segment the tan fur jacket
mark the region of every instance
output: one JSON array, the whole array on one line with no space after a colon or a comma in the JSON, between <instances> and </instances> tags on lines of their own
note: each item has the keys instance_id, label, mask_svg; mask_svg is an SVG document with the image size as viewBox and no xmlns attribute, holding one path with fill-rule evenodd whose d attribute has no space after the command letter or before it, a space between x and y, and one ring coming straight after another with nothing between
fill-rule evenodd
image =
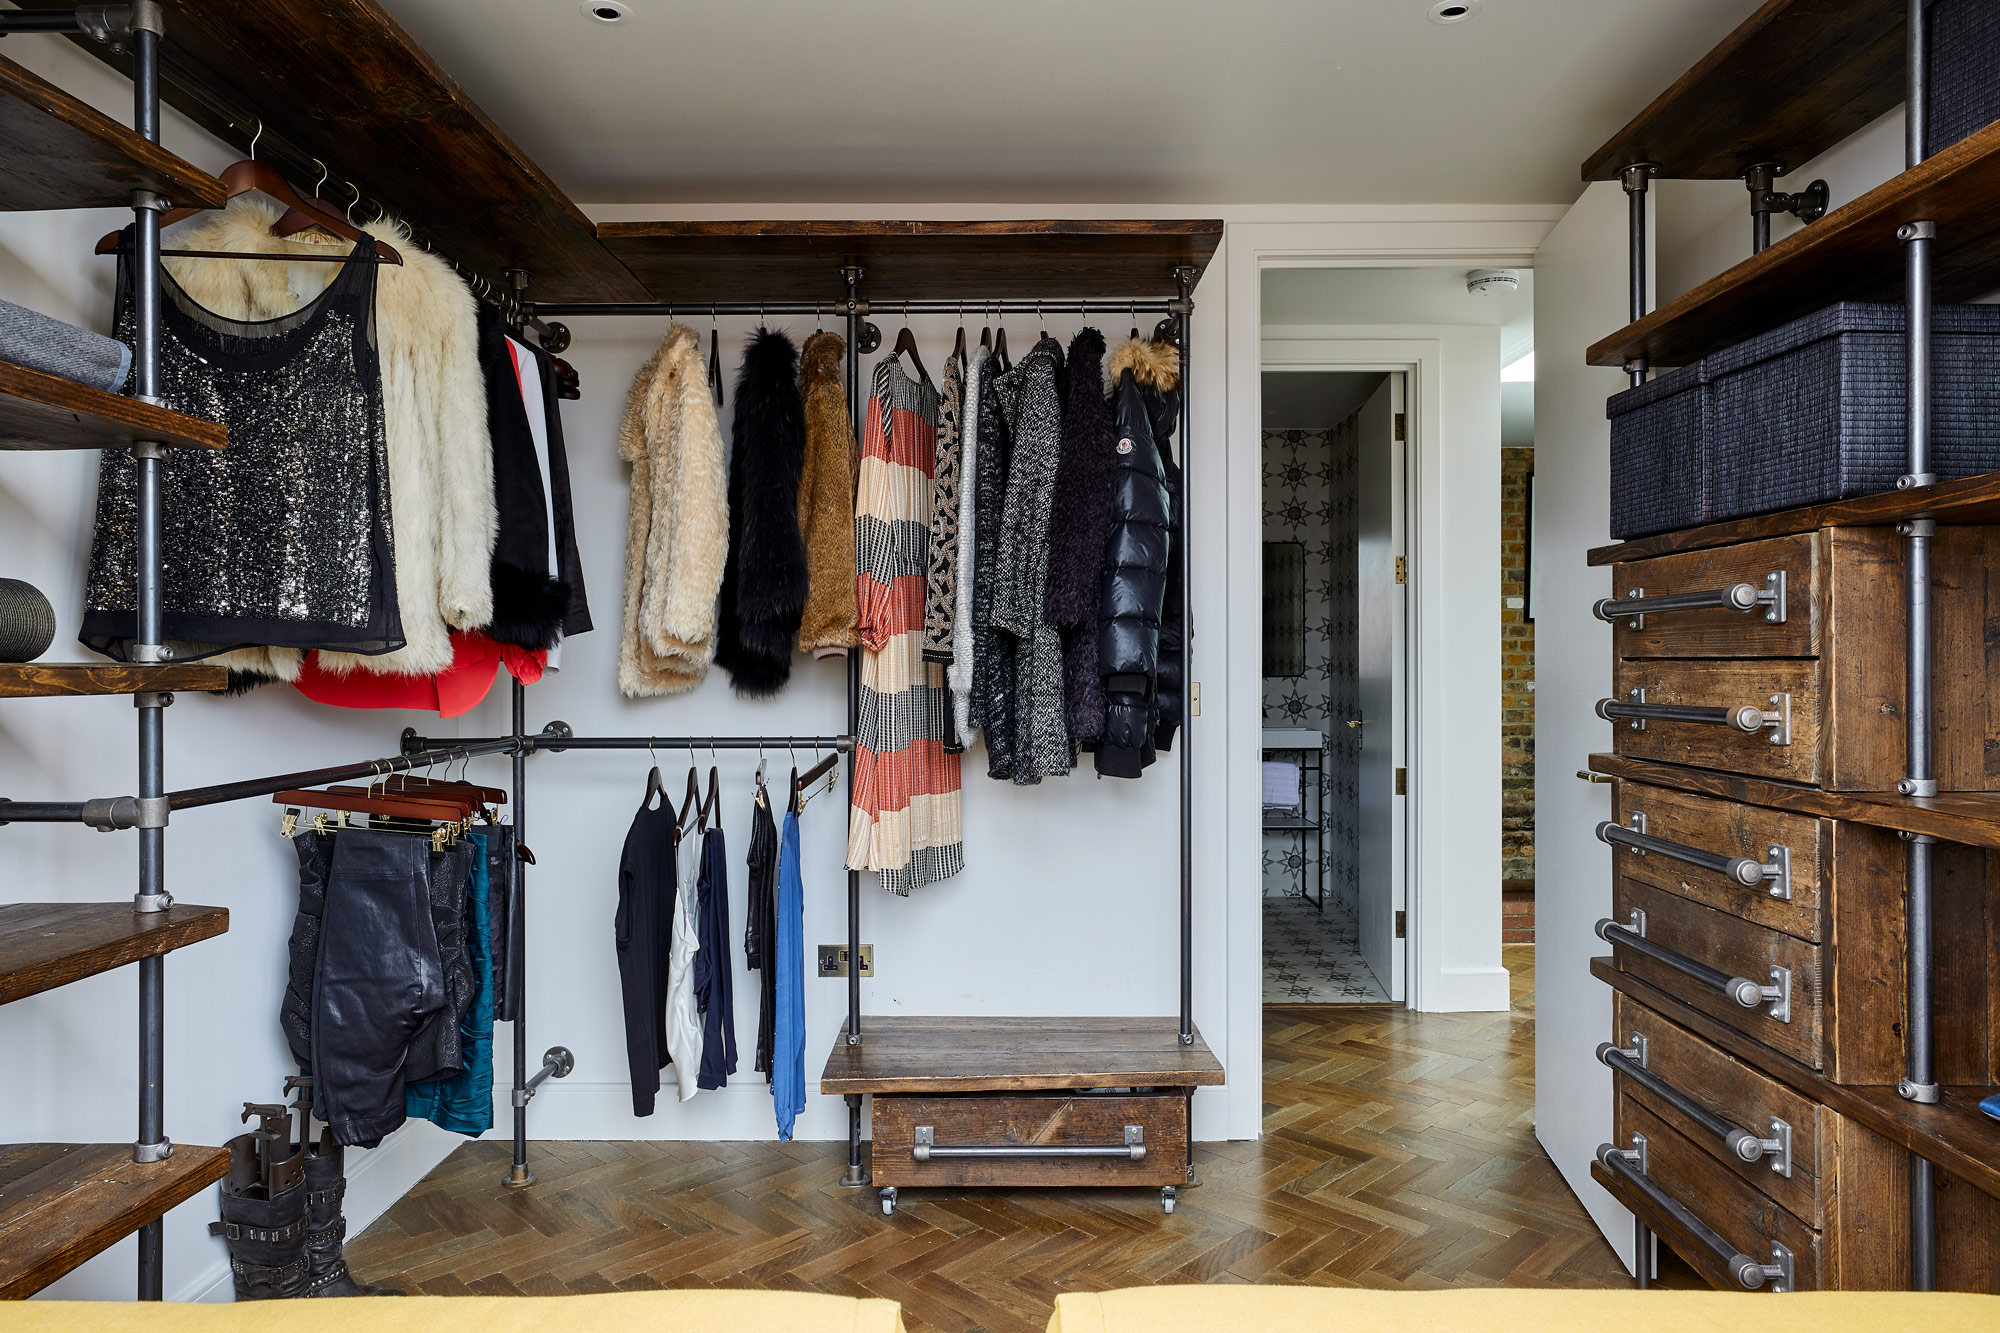
<instances>
[{"instance_id":1,"label":"tan fur jacket","mask_svg":"<svg viewBox=\"0 0 2000 1333\"><path fill-rule=\"evenodd\" d=\"M626 552L622 631L618 672L620 691L633 698L682 693L702 681L715 654L717 603L727 558L729 523L725 448L694 329L674 324L660 348L634 378L618 440L619 455L632 465Z\"/></svg>"},{"instance_id":2,"label":"tan fur jacket","mask_svg":"<svg viewBox=\"0 0 2000 1333\"><path fill-rule=\"evenodd\" d=\"M808 338L801 356L799 388L805 405L805 452L798 492L797 517L807 556L809 583L798 639L798 648L817 657L841 656L858 644L858 611L854 525L859 456L848 411L843 379L844 340L837 334L821 331Z\"/></svg>"},{"instance_id":3,"label":"tan fur jacket","mask_svg":"<svg viewBox=\"0 0 2000 1333\"><path fill-rule=\"evenodd\" d=\"M447 264L422 250L398 221L385 219L364 229L395 246L405 262L378 268L376 327L382 372L396 592L406 646L378 657L322 652L319 663L329 670L429 676L451 665L450 629L480 629L492 619L491 558L497 525L483 377L478 364L474 297ZM173 277L196 302L228 318L267 319L291 313L307 303L329 282L338 266L180 257L164 261ZM326 244L349 245L311 232L283 240L270 233L278 211L258 197L241 196L218 215L174 236L172 247L237 252L323 254ZM302 654L296 649L240 650L221 659L236 670L288 680L297 678Z\"/></svg>"}]
</instances>

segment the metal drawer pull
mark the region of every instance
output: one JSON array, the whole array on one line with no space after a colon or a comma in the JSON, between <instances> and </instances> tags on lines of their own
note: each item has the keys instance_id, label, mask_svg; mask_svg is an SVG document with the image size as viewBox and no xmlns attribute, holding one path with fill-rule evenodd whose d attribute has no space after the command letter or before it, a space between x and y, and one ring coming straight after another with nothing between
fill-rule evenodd
<instances>
[{"instance_id":1,"label":"metal drawer pull","mask_svg":"<svg viewBox=\"0 0 2000 1333\"><path fill-rule=\"evenodd\" d=\"M1768 740L1775 745L1792 744L1791 727L1792 699L1789 693L1769 695L1770 710L1752 705L1718 706L1647 704L1643 687L1628 692L1628 700L1600 699L1596 706L1597 715L1607 720L1627 719L1634 730L1644 730L1648 720L1725 726L1747 733L1769 730Z\"/></svg>"},{"instance_id":2,"label":"metal drawer pull","mask_svg":"<svg viewBox=\"0 0 2000 1333\"><path fill-rule=\"evenodd\" d=\"M1646 916L1642 910L1633 908L1627 925L1606 918L1597 922L1594 933L1613 945L1623 944L1719 992L1743 1008L1754 1009L1769 1003L1768 1017L1789 1024L1791 1016L1792 979L1789 969L1773 966L1769 969L1770 983L1762 986L1750 979L1732 976L1645 938Z\"/></svg>"},{"instance_id":3,"label":"metal drawer pull","mask_svg":"<svg viewBox=\"0 0 2000 1333\"><path fill-rule=\"evenodd\" d=\"M1607 844L1628 846L1639 856L1651 852L1719 873L1745 887L1755 887L1768 881L1770 896L1788 901L1792 898L1790 852L1787 846L1771 845L1766 852L1770 860L1761 863L1754 858L1711 852L1652 836L1646 832L1646 814L1634 811L1630 816L1630 828L1606 820L1596 827L1596 836Z\"/></svg>"},{"instance_id":4,"label":"metal drawer pull","mask_svg":"<svg viewBox=\"0 0 2000 1333\"><path fill-rule=\"evenodd\" d=\"M1624 599L1612 598L1598 600L1593 605L1594 616L1607 622L1626 618L1631 629L1643 629L1647 614L1692 610L1725 609L1748 613L1763 608L1766 623L1783 624L1787 617L1785 571L1767 572L1762 588L1749 582L1740 582L1718 589L1646 596L1643 588L1631 588Z\"/></svg>"},{"instance_id":5,"label":"metal drawer pull","mask_svg":"<svg viewBox=\"0 0 2000 1333\"><path fill-rule=\"evenodd\" d=\"M1769 1157L1771 1170L1787 1180L1792 1176L1792 1126L1778 1117L1769 1117L1769 1137L1762 1137L1727 1121L1646 1068L1645 1039L1635 1033L1633 1049L1622 1050L1607 1042L1599 1045L1596 1056L1605 1066L1625 1075L1654 1094L1718 1138L1740 1160L1750 1164Z\"/></svg>"},{"instance_id":6,"label":"metal drawer pull","mask_svg":"<svg viewBox=\"0 0 2000 1333\"><path fill-rule=\"evenodd\" d=\"M1140 1161L1146 1157L1143 1126L1137 1125L1124 1126L1124 1143L1117 1145L1010 1145L940 1146L935 1143L935 1126L921 1125L915 1128L912 1156L918 1162L955 1158L1033 1158L1056 1157L1116 1158Z\"/></svg>"},{"instance_id":7,"label":"metal drawer pull","mask_svg":"<svg viewBox=\"0 0 2000 1333\"><path fill-rule=\"evenodd\" d=\"M1642 1135L1633 1134L1631 1149L1621 1149L1611 1143L1601 1144L1595 1156L1605 1168L1627 1180L1656 1207L1717 1258L1744 1290L1756 1290L1768 1286L1773 1293L1789 1292L1795 1288L1794 1256L1787 1246L1772 1242L1772 1261L1765 1265L1737 1249L1647 1176L1646 1141Z\"/></svg>"}]
</instances>

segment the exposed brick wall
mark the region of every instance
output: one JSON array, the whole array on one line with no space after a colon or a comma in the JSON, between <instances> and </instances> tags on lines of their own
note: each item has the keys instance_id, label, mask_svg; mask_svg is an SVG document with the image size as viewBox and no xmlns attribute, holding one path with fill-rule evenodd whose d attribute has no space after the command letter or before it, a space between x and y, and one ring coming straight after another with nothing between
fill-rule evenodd
<instances>
[{"instance_id":1,"label":"exposed brick wall","mask_svg":"<svg viewBox=\"0 0 2000 1333\"><path fill-rule=\"evenodd\" d=\"M1525 607L1512 606L1509 599L1525 599L1528 568L1529 478L1533 469L1532 448L1502 449L1501 515L1502 541L1501 581L1502 615L1502 832L1503 940L1509 943L1533 942L1534 826L1534 625L1527 620Z\"/></svg>"}]
</instances>

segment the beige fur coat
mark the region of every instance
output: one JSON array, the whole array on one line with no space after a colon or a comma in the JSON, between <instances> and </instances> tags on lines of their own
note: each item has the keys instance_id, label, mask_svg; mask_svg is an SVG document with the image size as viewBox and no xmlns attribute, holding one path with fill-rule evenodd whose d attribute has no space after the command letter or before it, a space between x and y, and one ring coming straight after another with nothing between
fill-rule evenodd
<instances>
[{"instance_id":1,"label":"beige fur coat","mask_svg":"<svg viewBox=\"0 0 2000 1333\"><path fill-rule=\"evenodd\" d=\"M725 448L694 329L676 324L633 382L618 439L619 456L632 465L626 551L622 633L618 673L621 692L635 698L686 692L702 682L714 657L718 599L727 558L729 522Z\"/></svg>"},{"instance_id":2,"label":"beige fur coat","mask_svg":"<svg viewBox=\"0 0 2000 1333\"><path fill-rule=\"evenodd\" d=\"M470 291L445 262L421 250L399 222L385 218L365 229L395 246L405 262L378 269L376 327L383 386L396 591L405 647L381 656L321 652L319 663L328 670L424 675L441 671L453 660L449 629L479 629L492 619L491 560L497 522L483 377L477 360L476 305ZM164 261L173 277L196 302L219 314L236 319L268 319L291 313L310 301L331 279L338 266L181 257ZM176 233L173 248L312 254L349 243L314 233L279 239L270 230L279 212L258 196L241 196L220 213ZM232 653L221 659L235 669L290 680L297 677L302 655L297 649L257 648Z\"/></svg>"},{"instance_id":3,"label":"beige fur coat","mask_svg":"<svg viewBox=\"0 0 2000 1333\"><path fill-rule=\"evenodd\" d=\"M844 339L823 330L806 339L798 378L805 409L805 449L797 499L798 522L808 561L809 583L797 640L799 650L821 658L843 655L858 644L858 603L854 525L859 456L847 404L843 377Z\"/></svg>"}]
</instances>

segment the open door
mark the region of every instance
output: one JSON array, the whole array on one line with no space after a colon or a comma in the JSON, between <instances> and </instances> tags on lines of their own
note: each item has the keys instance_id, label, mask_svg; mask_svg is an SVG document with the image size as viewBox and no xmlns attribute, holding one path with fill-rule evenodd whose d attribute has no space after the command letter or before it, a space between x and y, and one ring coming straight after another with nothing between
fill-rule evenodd
<instances>
[{"instance_id":1,"label":"open door","mask_svg":"<svg viewBox=\"0 0 2000 1333\"><path fill-rule=\"evenodd\" d=\"M1395 1001L1406 1000L1406 811L1406 688L1407 575L1405 533L1406 373L1392 372L1363 407L1358 417L1358 691L1361 743L1359 773L1359 937L1362 956Z\"/></svg>"}]
</instances>

